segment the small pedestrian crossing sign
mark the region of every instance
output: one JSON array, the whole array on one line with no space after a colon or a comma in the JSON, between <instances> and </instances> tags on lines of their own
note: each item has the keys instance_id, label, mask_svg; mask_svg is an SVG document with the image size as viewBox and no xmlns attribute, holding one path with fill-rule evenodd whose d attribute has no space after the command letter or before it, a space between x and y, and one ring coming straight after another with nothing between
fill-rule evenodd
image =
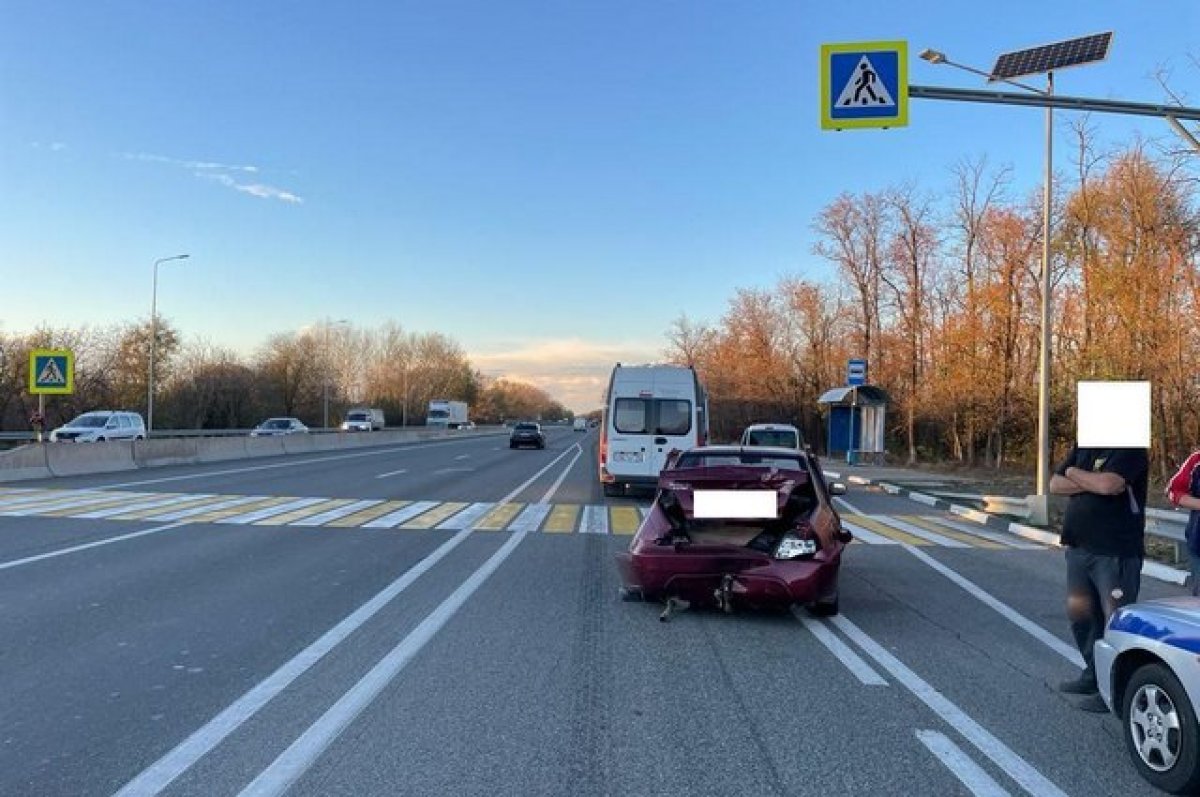
<instances>
[{"instance_id":1,"label":"small pedestrian crossing sign","mask_svg":"<svg viewBox=\"0 0 1200 797\"><path fill-rule=\"evenodd\" d=\"M884 41L821 45L821 125L823 129L906 126L908 113L907 56L907 41Z\"/></svg>"},{"instance_id":2,"label":"small pedestrian crossing sign","mask_svg":"<svg viewBox=\"0 0 1200 797\"><path fill-rule=\"evenodd\" d=\"M74 392L74 356L72 351L64 349L35 349L30 352L29 375L29 394L70 394Z\"/></svg>"}]
</instances>

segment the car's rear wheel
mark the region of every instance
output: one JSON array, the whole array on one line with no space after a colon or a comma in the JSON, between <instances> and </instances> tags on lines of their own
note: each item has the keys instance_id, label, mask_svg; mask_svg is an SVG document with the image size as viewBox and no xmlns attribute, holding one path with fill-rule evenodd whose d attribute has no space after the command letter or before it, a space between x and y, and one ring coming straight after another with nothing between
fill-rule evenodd
<instances>
[{"instance_id":1,"label":"car's rear wheel","mask_svg":"<svg viewBox=\"0 0 1200 797\"><path fill-rule=\"evenodd\" d=\"M1135 766L1143 778L1158 788L1173 794L1193 793L1200 788L1200 743L1196 715L1185 690L1173 672L1162 663L1143 665L1133 674L1124 691L1122 711L1125 741Z\"/></svg>"}]
</instances>

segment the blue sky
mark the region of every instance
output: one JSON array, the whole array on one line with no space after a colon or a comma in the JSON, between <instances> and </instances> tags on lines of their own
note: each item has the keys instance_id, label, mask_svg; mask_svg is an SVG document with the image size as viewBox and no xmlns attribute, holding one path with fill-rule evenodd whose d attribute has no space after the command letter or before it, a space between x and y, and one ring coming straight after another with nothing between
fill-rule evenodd
<instances>
[{"instance_id":1,"label":"blue sky","mask_svg":"<svg viewBox=\"0 0 1200 797\"><path fill-rule=\"evenodd\" d=\"M830 268L811 253L815 214L841 191L874 191L910 180L936 196L948 192L954 162L979 155L1012 167L1019 195L1037 187L1042 166L1042 114L1037 110L913 100L906 130L822 132L818 124L818 62L821 43L889 39L909 41L911 83L967 87L983 81L915 58L927 46L986 70L1003 51L1111 29L1116 36L1107 62L1058 74L1057 91L1067 94L1162 102L1153 71L1172 67L1175 86L1199 105L1200 3L1190 0L1148 3L1011 1L1006 4L685 0L371 2L0 2L0 287L0 331L21 333L39 325L105 325L149 317L152 261L186 251L192 258L160 269L159 308L184 334L250 352L274 332L298 329L327 317L373 327L390 318L410 330L443 332L460 341L483 371L533 380L577 410L595 406L611 362L655 359L673 318L716 320L737 287L769 287L785 274L825 280ZM1160 120L1096 116L1092 122L1109 143L1171 136ZM1069 172L1066 113L1059 115L1060 169Z\"/></svg>"}]
</instances>

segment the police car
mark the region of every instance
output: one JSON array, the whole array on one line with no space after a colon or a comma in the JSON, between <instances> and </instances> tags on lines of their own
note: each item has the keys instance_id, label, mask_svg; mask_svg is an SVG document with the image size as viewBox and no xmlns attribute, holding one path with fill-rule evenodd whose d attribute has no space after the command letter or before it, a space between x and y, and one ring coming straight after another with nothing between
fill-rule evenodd
<instances>
[{"instance_id":1,"label":"police car","mask_svg":"<svg viewBox=\"0 0 1200 797\"><path fill-rule=\"evenodd\" d=\"M1153 785L1172 794L1191 794L1200 791L1200 731L1195 708L1200 705L1200 597L1179 597L1132 604L1114 611L1102 640L1096 643L1094 650L1099 690L1105 702L1121 722L1126 745L1139 774Z\"/></svg>"}]
</instances>

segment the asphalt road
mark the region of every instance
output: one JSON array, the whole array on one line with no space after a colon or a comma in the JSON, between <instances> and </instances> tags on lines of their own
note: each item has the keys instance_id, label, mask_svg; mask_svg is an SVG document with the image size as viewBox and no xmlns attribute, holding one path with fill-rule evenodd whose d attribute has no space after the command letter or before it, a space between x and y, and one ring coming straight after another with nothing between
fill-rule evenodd
<instances>
[{"instance_id":1,"label":"asphalt road","mask_svg":"<svg viewBox=\"0 0 1200 797\"><path fill-rule=\"evenodd\" d=\"M447 794L1134 795L1154 793L1131 770L1114 717L1082 713L1052 686L1075 672L1063 606L1062 552L947 524L944 512L854 486L840 509L863 533L843 560L840 617L683 612L664 625L654 605L619 602L612 554L624 547L645 498L604 499L595 478L596 435L551 428L547 450L509 451L504 436L468 436L443 442L9 485L0 497L0 795L170 794L417 795ZM1181 589L1146 579L1144 597L1178 594Z\"/></svg>"}]
</instances>

